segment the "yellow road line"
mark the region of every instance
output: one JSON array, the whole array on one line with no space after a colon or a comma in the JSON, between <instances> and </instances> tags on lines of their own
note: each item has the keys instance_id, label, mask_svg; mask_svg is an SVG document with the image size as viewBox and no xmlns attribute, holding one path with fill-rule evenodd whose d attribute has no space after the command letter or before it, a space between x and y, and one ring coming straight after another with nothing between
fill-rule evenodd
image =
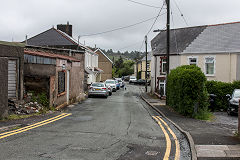
<instances>
[{"instance_id":1,"label":"yellow road line","mask_svg":"<svg viewBox=\"0 0 240 160\"><path fill-rule=\"evenodd\" d=\"M167 132L161 123L159 119L157 119L154 115L153 117L157 122L158 124L161 128L165 136L166 142L166 149L165 154L163 160L169 160L171 148L171 141Z\"/></svg>"},{"instance_id":2,"label":"yellow road line","mask_svg":"<svg viewBox=\"0 0 240 160\"><path fill-rule=\"evenodd\" d=\"M0 136L3 135L11 133L25 129L29 128L36 125L44 123L53 119L57 118L61 116L66 115L66 113L63 113L59 115L46 120L36 123L33 124L19 129L7 132L3 133L0 134Z\"/></svg>"},{"instance_id":3,"label":"yellow road line","mask_svg":"<svg viewBox=\"0 0 240 160\"><path fill-rule=\"evenodd\" d=\"M38 125L33 126L33 127L22 130L8 134L0 137L0 139L2 139L10 136L13 135L20 133L25 132L32 129L45 125L53 122L59 120L63 118L72 115L70 114L65 114L65 115L54 119L45 123L42 123Z\"/></svg>"},{"instance_id":4,"label":"yellow road line","mask_svg":"<svg viewBox=\"0 0 240 160\"><path fill-rule=\"evenodd\" d=\"M180 149L179 142L175 134L171 129L166 122L162 120L158 115L157 117L167 128L173 137L175 142L175 147L176 149L175 156L174 160L179 160L180 158Z\"/></svg>"}]
</instances>

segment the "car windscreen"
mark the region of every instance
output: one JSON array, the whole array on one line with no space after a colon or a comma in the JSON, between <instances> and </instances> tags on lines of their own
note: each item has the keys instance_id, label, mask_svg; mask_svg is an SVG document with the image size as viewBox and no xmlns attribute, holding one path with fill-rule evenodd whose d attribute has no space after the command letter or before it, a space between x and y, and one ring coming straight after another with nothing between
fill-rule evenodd
<instances>
[{"instance_id":1,"label":"car windscreen","mask_svg":"<svg viewBox=\"0 0 240 160\"><path fill-rule=\"evenodd\" d=\"M234 90L234 94L233 97L236 98L240 98L240 90L236 90L235 92Z\"/></svg>"},{"instance_id":2,"label":"car windscreen","mask_svg":"<svg viewBox=\"0 0 240 160\"><path fill-rule=\"evenodd\" d=\"M115 82L113 81L107 81L104 83L111 84L115 84Z\"/></svg>"},{"instance_id":3,"label":"car windscreen","mask_svg":"<svg viewBox=\"0 0 240 160\"><path fill-rule=\"evenodd\" d=\"M95 87L104 87L104 84L100 83L93 83L92 86Z\"/></svg>"}]
</instances>

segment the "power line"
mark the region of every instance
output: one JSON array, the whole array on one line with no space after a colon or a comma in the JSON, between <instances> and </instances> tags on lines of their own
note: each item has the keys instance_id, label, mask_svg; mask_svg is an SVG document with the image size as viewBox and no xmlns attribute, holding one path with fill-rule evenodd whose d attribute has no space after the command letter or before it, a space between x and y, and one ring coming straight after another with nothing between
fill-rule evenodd
<instances>
[{"instance_id":1,"label":"power line","mask_svg":"<svg viewBox=\"0 0 240 160\"><path fill-rule=\"evenodd\" d=\"M157 17L154 17L147 19L134 24L133 24L126 26L121 27L106 31L96 33L90 34L80 35L81 37L85 37L98 35L107 33L116 31L128 28L141 24L149 21L156 18ZM158 15L160 16L165 14L167 13L162 13L164 14Z\"/></svg>"},{"instance_id":2,"label":"power line","mask_svg":"<svg viewBox=\"0 0 240 160\"><path fill-rule=\"evenodd\" d=\"M181 16L183 19L186 25L188 26L188 24L185 18L178 5L176 1L174 0L173 0L177 8L181 15Z\"/></svg>"},{"instance_id":3,"label":"power line","mask_svg":"<svg viewBox=\"0 0 240 160\"><path fill-rule=\"evenodd\" d=\"M127 0L129 1L133 3L134 3L145 6L153 8L161 8L161 7L150 5L143 3L131 0Z\"/></svg>"},{"instance_id":4,"label":"power line","mask_svg":"<svg viewBox=\"0 0 240 160\"><path fill-rule=\"evenodd\" d=\"M164 6L164 2L158 14L155 19L153 24L152 25L150 29L147 33L146 35L148 35L152 30L152 29L154 26L158 18L159 17L162 10Z\"/></svg>"}]
</instances>

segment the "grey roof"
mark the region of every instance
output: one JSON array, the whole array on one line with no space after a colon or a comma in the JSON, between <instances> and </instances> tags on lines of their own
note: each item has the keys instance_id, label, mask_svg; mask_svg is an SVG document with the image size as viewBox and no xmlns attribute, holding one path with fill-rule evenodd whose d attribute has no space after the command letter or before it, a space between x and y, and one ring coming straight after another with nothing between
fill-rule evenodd
<instances>
[{"instance_id":1,"label":"grey roof","mask_svg":"<svg viewBox=\"0 0 240 160\"><path fill-rule=\"evenodd\" d=\"M149 52L147 55L147 61L151 61L152 53L153 52ZM146 60L146 56L145 55L142 59L142 61L145 61Z\"/></svg>"},{"instance_id":2,"label":"grey roof","mask_svg":"<svg viewBox=\"0 0 240 160\"><path fill-rule=\"evenodd\" d=\"M61 46L76 45L75 43L68 39L56 29L54 28L52 28L35 36L27 40L27 44L29 45L44 46Z\"/></svg>"},{"instance_id":3,"label":"grey roof","mask_svg":"<svg viewBox=\"0 0 240 160\"><path fill-rule=\"evenodd\" d=\"M198 26L196 27L192 27L176 29L171 29L170 34L170 54L178 54L185 50L186 47L208 26ZM164 54L166 54L166 30L163 30L165 31L161 31L151 42L151 45L153 53L153 55Z\"/></svg>"},{"instance_id":4,"label":"grey roof","mask_svg":"<svg viewBox=\"0 0 240 160\"><path fill-rule=\"evenodd\" d=\"M176 29L172 29L170 33L170 54L184 54L191 53L189 54L196 53L219 53L240 52L240 22L235 22L233 23L229 23L214 25L209 25L193 27L184 28ZM157 35L151 42L153 53L155 55L166 54L166 31L163 31Z\"/></svg>"},{"instance_id":5,"label":"grey roof","mask_svg":"<svg viewBox=\"0 0 240 160\"><path fill-rule=\"evenodd\" d=\"M240 22L225 24L224 24L208 26L188 47L183 51L183 55L185 53L211 53L232 52L240 52Z\"/></svg>"}]
</instances>

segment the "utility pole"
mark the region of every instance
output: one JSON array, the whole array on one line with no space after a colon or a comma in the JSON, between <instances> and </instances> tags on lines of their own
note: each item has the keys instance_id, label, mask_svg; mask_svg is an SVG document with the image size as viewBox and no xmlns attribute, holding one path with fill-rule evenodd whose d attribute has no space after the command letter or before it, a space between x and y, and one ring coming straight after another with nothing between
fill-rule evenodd
<instances>
[{"instance_id":1,"label":"utility pole","mask_svg":"<svg viewBox=\"0 0 240 160\"><path fill-rule=\"evenodd\" d=\"M146 53L146 63L145 76L145 88L147 93L147 36L146 34L145 39Z\"/></svg>"},{"instance_id":2,"label":"utility pole","mask_svg":"<svg viewBox=\"0 0 240 160\"><path fill-rule=\"evenodd\" d=\"M169 74L170 66L169 68L170 64L169 66L170 62L170 0L166 0L167 8L167 27L166 25L167 29L167 46L166 50L167 54L166 52L167 56L167 68L166 66L167 71L167 75Z\"/></svg>"}]
</instances>

